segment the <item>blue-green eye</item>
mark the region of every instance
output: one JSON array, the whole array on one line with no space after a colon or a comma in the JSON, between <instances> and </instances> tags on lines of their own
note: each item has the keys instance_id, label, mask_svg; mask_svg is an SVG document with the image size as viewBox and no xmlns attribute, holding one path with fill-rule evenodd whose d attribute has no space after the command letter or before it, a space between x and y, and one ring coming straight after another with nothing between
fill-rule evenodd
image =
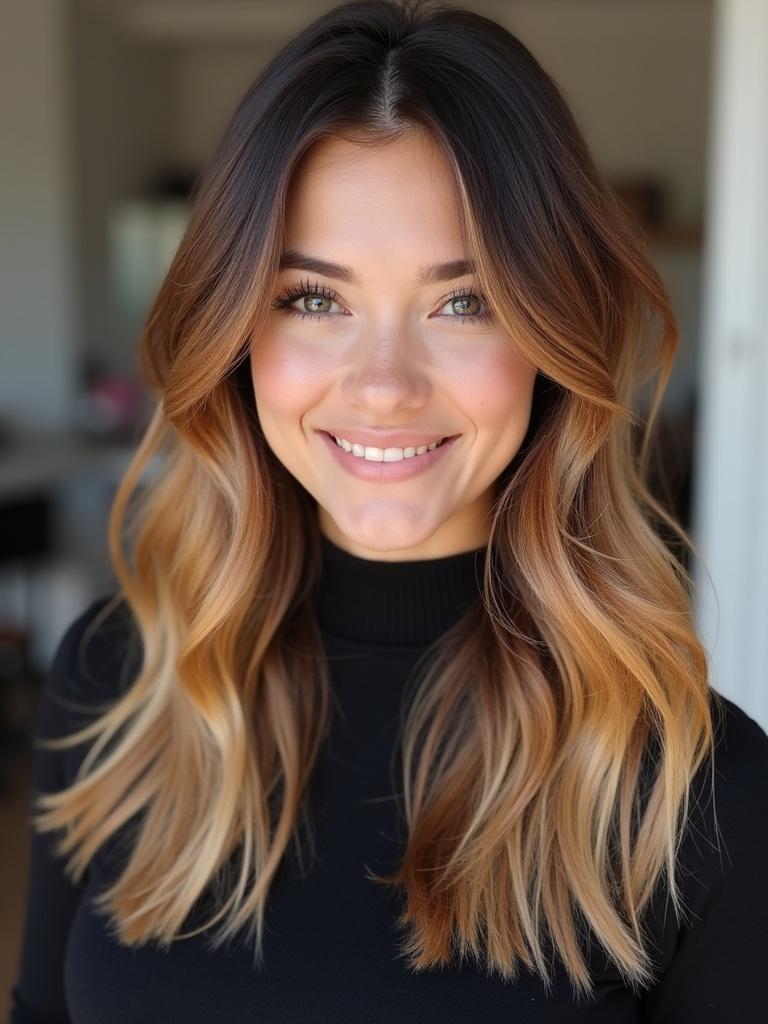
<instances>
[{"instance_id":1,"label":"blue-green eye","mask_svg":"<svg viewBox=\"0 0 768 1024\"><path fill-rule=\"evenodd\" d=\"M338 294L329 286L306 280L288 287L272 303L272 309L283 309L291 315L304 319L324 320L347 314L339 314L330 311L329 306L340 301ZM490 312L486 307L485 299L469 291L455 288L446 299L442 300L440 309L449 303L454 312L450 314L438 314L441 319L471 323L492 319ZM310 308L302 310L293 308L293 304L300 299L310 299ZM484 311L473 312L479 305Z\"/></svg>"},{"instance_id":2,"label":"blue-green eye","mask_svg":"<svg viewBox=\"0 0 768 1024\"><path fill-rule=\"evenodd\" d=\"M466 291L456 288L451 293L448 299L442 305L450 305L454 313L448 315L446 319L463 322L473 322L490 319L491 315L484 298L471 291ZM480 307L481 312L471 312ZM470 312L466 312L468 308Z\"/></svg>"},{"instance_id":3,"label":"blue-green eye","mask_svg":"<svg viewBox=\"0 0 768 1024\"><path fill-rule=\"evenodd\" d=\"M300 318L321 319L331 318L338 315L327 310L328 303L339 302L339 297L333 289L326 285L321 286L316 282L312 283L303 281L296 285L290 286L279 296L273 301L272 308L277 309L284 309L289 313ZM310 308L304 311L292 308L293 303L301 298L310 298L312 302Z\"/></svg>"}]
</instances>

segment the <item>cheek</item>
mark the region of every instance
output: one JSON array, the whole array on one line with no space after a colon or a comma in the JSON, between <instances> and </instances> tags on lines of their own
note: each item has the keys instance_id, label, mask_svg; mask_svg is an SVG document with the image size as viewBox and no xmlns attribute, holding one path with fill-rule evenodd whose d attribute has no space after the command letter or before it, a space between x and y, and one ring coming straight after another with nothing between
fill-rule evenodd
<instances>
[{"instance_id":1,"label":"cheek","mask_svg":"<svg viewBox=\"0 0 768 1024\"><path fill-rule=\"evenodd\" d=\"M250 365L256 403L260 417L265 414L300 416L313 402L315 397L322 391L328 370L316 353L305 347L294 343L290 345L282 344L279 337L266 334L254 341L250 353Z\"/></svg>"},{"instance_id":2,"label":"cheek","mask_svg":"<svg viewBox=\"0 0 768 1024\"><path fill-rule=\"evenodd\" d=\"M474 359L466 361L461 371L454 379L454 387L458 403L480 432L489 431L497 434L506 430L515 436L526 429L530 414L536 369L507 344L502 344L497 348L485 351Z\"/></svg>"}]
</instances>

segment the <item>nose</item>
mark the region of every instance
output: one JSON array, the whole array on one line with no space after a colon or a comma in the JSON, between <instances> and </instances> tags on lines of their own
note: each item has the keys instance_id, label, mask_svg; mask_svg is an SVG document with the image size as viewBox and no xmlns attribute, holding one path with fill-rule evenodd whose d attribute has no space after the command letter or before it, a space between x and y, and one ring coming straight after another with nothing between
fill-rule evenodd
<instances>
[{"instance_id":1,"label":"nose","mask_svg":"<svg viewBox=\"0 0 768 1024\"><path fill-rule=\"evenodd\" d=\"M425 362L418 341L406 329L397 334L379 335L359 342L356 346L348 372L345 376L342 389L346 400L351 407L367 410L370 417L385 420L411 409L421 408L428 400L433 388L428 366Z\"/></svg>"}]
</instances>

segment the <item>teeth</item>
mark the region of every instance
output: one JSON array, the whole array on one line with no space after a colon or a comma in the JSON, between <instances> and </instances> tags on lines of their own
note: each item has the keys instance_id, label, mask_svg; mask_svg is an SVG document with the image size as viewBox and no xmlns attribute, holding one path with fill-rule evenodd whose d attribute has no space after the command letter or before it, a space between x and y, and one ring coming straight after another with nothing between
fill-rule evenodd
<instances>
[{"instance_id":1,"label":"teeth","mask_svg":"<svg viewBox=\"0 0 768 1024\"><path fill-rule=\"evenodd\" d=\"M433 443L427 446L399 448L394 447L386 448L381 448L373 446L364 446L360 444L350 442L345 439L331 435L338 446L357 457L376 462L394 462L420 455L432 450L442 444L444 439Z\"/></svg>"}]
</instances>

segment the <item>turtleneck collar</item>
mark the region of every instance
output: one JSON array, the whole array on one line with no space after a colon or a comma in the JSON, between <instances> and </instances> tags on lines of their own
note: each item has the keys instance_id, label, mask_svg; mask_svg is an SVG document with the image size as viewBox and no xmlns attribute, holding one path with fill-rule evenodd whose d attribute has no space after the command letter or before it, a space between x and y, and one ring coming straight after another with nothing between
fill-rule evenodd
<instances>
[{"instance_id":1,"label":"turtleneck collar","mask_svg":"<svg viewBox=\"0 0 768 1024\"><path fill-rule=\"evenodd\" d=\"M322 572L312 599L320 627L326 632L356 643L383 646L426 646L448 629L480 594L485 547L447 556L417 560L386 561L365 558L349 553L321 534Z\"/></svg>"}]
</instances>

